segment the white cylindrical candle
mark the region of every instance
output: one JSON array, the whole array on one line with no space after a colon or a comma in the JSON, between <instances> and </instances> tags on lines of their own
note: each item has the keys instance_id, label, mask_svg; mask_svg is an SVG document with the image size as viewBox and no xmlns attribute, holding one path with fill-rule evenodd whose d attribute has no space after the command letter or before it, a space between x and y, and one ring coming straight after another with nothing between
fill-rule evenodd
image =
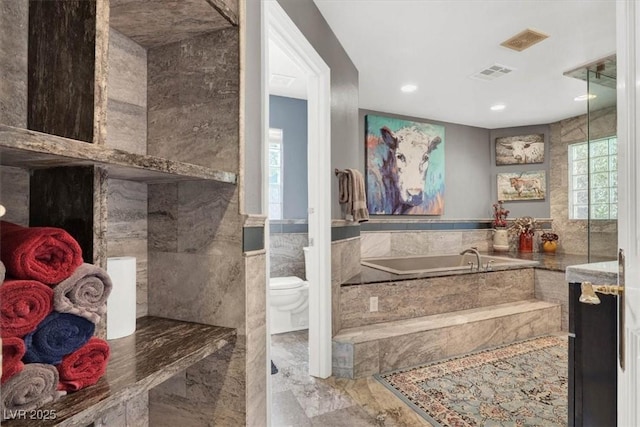
<instances>
[{"instance_id":1,"label":"white cylindrical candle","mask_svg":"<svg viewBox=\"0 0 640 427\"><path fill-rule=\"evenodd\" d=\"M111 257L107 259L107 271L112 281L113 285L111 293L107 301L107 339L114 339L124 337L133 334L136 328L136 257Z\"/></svg>"}]
</instances>

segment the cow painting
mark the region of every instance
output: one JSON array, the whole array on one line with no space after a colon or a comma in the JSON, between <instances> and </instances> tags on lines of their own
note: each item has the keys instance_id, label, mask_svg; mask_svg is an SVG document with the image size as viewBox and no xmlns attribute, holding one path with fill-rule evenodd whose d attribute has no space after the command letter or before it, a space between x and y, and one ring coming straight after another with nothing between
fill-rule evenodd
<instances>
[{"instance_id":1,"label":"cow painting","mask_svg":"<svg viewBox=\"0 0 640 427\"><path fill-rule=\"evenodd\" d=\"M420 215L441 215L444 211L444 129L440 126L371 115L366 116L367 161L367 197L369 214Z\"/></svg>"},{"instance_id":2,"label":"cow painting","mask_svg":"<svg viewBox=\"0 0 640 427\"><path fill-rule=\"evenodd\" d=\"M496 138L496 165L525 164L544 163L544 134L534 134L528 135Z\"/></svg>"},{"instance_id":3,"label":"cow painting","mask_svg":"<svg viewBox=\"0 0 640 427\"><path fill-rule=\"evenodd\" d=\"M498 199L511 201L518 200L540 200L545 198L546 188L545 171L531 171L533 172L511 173L501 173L497 174L497 179Z\"/></svg>"}]
</instances>

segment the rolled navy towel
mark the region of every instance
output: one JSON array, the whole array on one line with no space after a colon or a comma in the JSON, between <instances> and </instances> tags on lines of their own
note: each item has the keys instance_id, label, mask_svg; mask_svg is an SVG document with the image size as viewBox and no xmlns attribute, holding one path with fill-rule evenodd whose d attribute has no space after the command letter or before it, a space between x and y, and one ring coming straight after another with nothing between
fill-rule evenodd
<instances>
[{"instance_id":1,"label":"rolled navy towel","mask_svg":"<svg viewBox=\"0 0 640 427\"><path fill-rule=\"evenodd\" d=\"M57 390L59 377L58 372L54 366L50 365L34 363L25 365L23 370L9 379L6 383L2 384L1 408L2 420L18 417L21 414L34 410L42 406L55 401L61 396L65 395L67 392Z\"/></svg>"},{"instance_id":2,"label":"rolled navy towel","mask_svg":"<svg viewBox=\"0 0 640 427\"><path fill-rule=\"evenodd\" d=\"M103 376L106 371L108 361L110 354L110 349L107 342L97 337L92 337L86 344L79 349L63 358L61 363L57 367L60 378L60 384L58 388L68 391L76 391L94 384Z\"/></svg>"},{"instance_id":3,"label":"rolled navy towel","mask_svg":"<svg viewBox=\"0 0 640 427\"><path fill-rule=\"evenodd\" d=\"M2 338L2 372L1 383L3 384L10 378L23 370L24 364L21 360L25 353L26 349L24 342L21 338L15 337Z\"/></svg>"},{"instance_id":4,"label":"rolled navy towel","mask_svg":"<svg viewBox=\"0 0 640 427\"><path fill-rule=\"evenodd\" d=\"M87 319L95 324L99 323L101 315L106 312L106 302L112 288L112 283L110 277L105 270L97 266L85 263L76 269L71 276L54 287L54 310L63 313L70 313Z\"/></svg>"},{"instance_id":5,"label":"rolled navy towel","mask_svg":"<svg viewBox=\"0 0 640 427\"><path fill-rule=\"evenodd\" d=\"M8 275L18 279L36 280L49 285L56 284L69 277L83 262L81 248L75 239L63 229L52 227L35 227L29 228L4 221L0 221L0 257L6 268Z\"/></svg>"},{"instance_id":6,"label":"rolled navy towel","mask_svg":"<svg viewBox=\"0 0 640 427\"><path fill-rule=\"evenodd\" d=\"M95 325L87 319L67 313L61 313L53 312L42 321L34 331L24 337L26 348L26 353L23 359L24 363L45 363L55 365L59 364L64 356L72 353L87 343L94 333L95 329Z\"/></svg>"},{"instance_id":7,"label":"rolled navy towel","mask_svg":"<svg viewBox=\"0 0 640 427\"><path fill-rule=\"evenodd\" d=\"M21 337L35 330L38 325L52 312L53 300L54 291L51 288L35 280L7 280L0 287L0 335L2 338L14 336Z\"/></svg>"}]
</instances>

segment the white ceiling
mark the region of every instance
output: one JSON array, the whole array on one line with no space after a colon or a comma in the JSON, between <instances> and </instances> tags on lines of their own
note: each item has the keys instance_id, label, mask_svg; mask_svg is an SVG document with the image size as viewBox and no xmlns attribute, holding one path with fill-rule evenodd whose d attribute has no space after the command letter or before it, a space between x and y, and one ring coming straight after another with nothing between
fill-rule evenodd
<instances>
[{"instance_id":1,"label":"white ceiling","mask_svg":"<svg viewBox=\"0 0 640 427\"><path fill-rule=\"evenodd\" d=\"M609 0L365 0L314 0L316 4L359 71L359 96L361 108L482 127L490 129L523 125L549 123L586 112L586 103L573 101L576 96L586 93L586 82L563 76L563 72L615 53L615 1ZM527 27L548 34L549 38L521 52L515 52L499 44ZM491 81L474 80L470 76L496 63L515 68L514 72ZM402 93L398 88L407 83L417 84L419 90L410 94ZM506 109L499 112L490 111L490 105L505 103ZM609 90L610 100L615 99L615 91Z\"/></svg>"},{"instance_id":2,"label":"white ceiling","mask_svg":"<svg viewBox=\"0 0 640 427\"><path fill-rule=\"evenodd\" d=\"M307 99L306 77L302 71L294 61L273 41L269 40L269 62L269 74L270 78L269 85L269 94L300 99Z\"/></svg>"}]
</instances>

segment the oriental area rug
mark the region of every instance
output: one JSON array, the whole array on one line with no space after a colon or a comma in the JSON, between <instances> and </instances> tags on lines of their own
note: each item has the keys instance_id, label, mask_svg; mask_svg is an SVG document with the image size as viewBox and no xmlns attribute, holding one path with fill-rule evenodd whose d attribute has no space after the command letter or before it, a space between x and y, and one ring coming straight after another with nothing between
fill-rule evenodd
<instances>
[{"instance_id":1,"label":"oriental area rug","mask_svg":"<svg viewBox=\"0 0 640 427\"><path fill-rule=\"evenodd\" d=\"M567 362L567 337L547 336L421 366L374 376L379 381L433 425L444 427L489 426L493 427L512 426L567 426L568 367Z\"/></svg>"}]
</instances>

